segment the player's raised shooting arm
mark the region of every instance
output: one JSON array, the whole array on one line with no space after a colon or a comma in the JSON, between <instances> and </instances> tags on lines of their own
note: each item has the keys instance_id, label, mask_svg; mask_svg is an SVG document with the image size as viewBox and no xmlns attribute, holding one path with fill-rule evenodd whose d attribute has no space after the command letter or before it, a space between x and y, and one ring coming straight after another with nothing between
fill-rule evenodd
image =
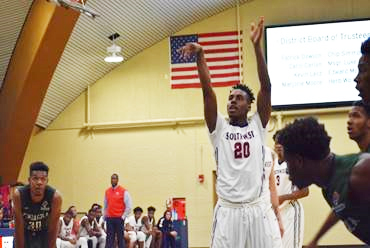
<instances>
[{"instance_id":1,"label":"player's raised shooting arm","mask_svg":"<svg viewBox=\"0 0 370 248\"><path fill-rule=\"evenodd\" d=\"M179 51L185 59L186 59L195 54L197 57L197 65L198 73L202 89L204 105L204 113L205 119L209 132L213 132L216 128L217 114L217 101L215 93L211 86L211 79L209 70L206 61L203 48L199 44L195 43L187 43L184 47L180 48Z\"/></svg>"},{"instance_id":2,"label":"player's raised shooting arm","mask_svg":"<svg viewBox=\"0 0 370 248\"><path fill-rule=\"evenodd\" d=\"M257 67L258 75L260 83L260 89L258 93L257 100L257 110L261 119L263 127L267 127L266 126L270 118L271 112L271 85L266 63L264 57L261 45L261 39L263 34L264 22L264 18L260 16L260 19L257 25L254 23L251 24L250 38L253 44L256 58Z\"/></svg>"},{"instance_id":3,"label":"player's raised shooting arm","mask_svg":"<svg viewBox=\"0 0 370 248\"><path fill-rule=\"evenodd\" d=\"M24 223L22 215L22 211L21 202L20 192L16 189L14 195L13 194L14 207L15 227L15 248L23 248L24 246Z\"/></svg>"},{"instance_id":4,"label":"player's raised shooting arm","mask_svg":"<svg viewBox=\"0 0 370 248\"><path fill-rule=\"evenodd\" d=\"M53 198L52 203L51 212L49 216L48 231L48 247L53 248L57 247L56 246L56 241L59 221L61 209L62 199L61 195L56 191Z\"/></svg>"}]
</instances>

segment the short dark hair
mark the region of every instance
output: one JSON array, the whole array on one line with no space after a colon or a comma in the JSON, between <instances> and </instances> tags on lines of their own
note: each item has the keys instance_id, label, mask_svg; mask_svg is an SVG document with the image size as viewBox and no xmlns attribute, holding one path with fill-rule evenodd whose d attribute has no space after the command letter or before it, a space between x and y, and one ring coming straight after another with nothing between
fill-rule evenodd
<instances>
[{"instance_id":1,"label":"short dark hair","mask_svg":"<svg viewBox=\"0 0 370 248\"><path fill-rule=\"evenodd\" d=\"M68 209L65 213L65 215L68 215L73 216L72 210L70 209Z\"/></svg>"},{"instance_id":2,"label":"short dark hair","mask_svg":"<svg viewBox=\"0 0 370 248\"><path fill-rule=\"evenodd\" d=\"M97 209L101 209L103 207L101 205L97 203L93 203L91 207L91 209L95 209L93 210Z\"/></svg>"},{"instance_id":3,"label":"short dark hair","mask_svg":"<svg viewBox=\"0 0 370 248\"><path fill-rule=\"evenodd\" d=\"M363 42L361 46L361 53L364 55L370 55L370 37L368 37L368 39Z\"/></svg>"},{"instance_id":4,"label":"short dark hair","mask_svg":"<svg viewBox=\"0 0 370 248\"><path fill-rule=\"evenodd\" d=\"M135 207L133 211L135 213L139 211L139 212L143 212L143 209L140 207Z\"/></svg>"},{"instance_id":5,"label":"short dark hair","mask_svg":"<svg viewBox=\"0 0 370 248\"><path fill-rule=\"evenodd\" d=\"M331 138L327 133L323 124L319 124L317 120L313 117L307 117L303 118L295 119L293 123L288 124L285 128L282 129L278 138L278 143L284 146L284 151L293 154L297 154L309 159L315 160L319 160L324 158L331 152L329 147Z\"/></svg>"},{"instance_id":6,"label":"short dark hair","mask_svg":"<svg viewBox=\"0 0 370 248\"><path fill-rule=\"evenodd\" d=\"M68 209L67 211L71 211L72 208L77 208L73 205L71 205Z\"/></svg>"},{"instance_id":7,"label":"short dark hair","mask_svg":"<svg viewBox=\"0 0 370 248\"><path fill-rule=\"evenodd\" d=\"M238 84L234 86L233 85L232 90L234 90L238 89L244 91L249 97L251 103L253 103L255 99L254 95L252 91L249 87L244 84Z\"/></svg>"},{"instance_id":8,"label":"short dark hair","mask_svg":"<svg viewBox=\"0 0 370 248\"><path fill-rule=\"evenodd\" d=\"M278 140L278 138L280 134L281 130L277 130L274 134L272 138L273 138L273 141L277 142Z\"/></svg>"},{"instance_id":9,"label":"short dark hair","mask_svg":"<svg viewBox=\"0 0 370 248\"><path fill-rule=\"evenodd\" d=\"M164 218L168 211L171 215L172 218L172 214L171 210L167 209L166 211L165 209L163 216L164 216Z\"/></svg>"},{"instance_id":10,"label":"short dark hair","mask_svg":"<svg viewBox=\"0 0 370 248\"><path fill-rule=\"evenodd\" d=\"M151 211L155 212L156 211L155 207L151 206L150 205L147 209L148 212Z\"/></svg>"},{"instance_id":11,"label":"short dark hair","mask_svg":"<svg viewBox=\"0 0 370 248\"><path fill-rule=\"evenodd\" d=\"M40 161L35 162L31 163L29 170L30 176L32 173L32 171L45 171L48 175L49 169L49 167L44 163Z\"/></svg>"},{"instance_id":12,"label":"short dark hair","mask_svg":"<svg viewBox=\"0 0 370 248\"><path fill-rule=\"evenodd\" d=\"M113 173L111 176L111 177L116 176L118 180L119 177L117 173Z\"/></svg>"},{"instance_id":13,"label":"short dark hair","mask_svg":"<svg viewBox=\"0 0 370 248\"><path fill-rule=\"evenodd\" d=\"M362 101L356 101L354 102L353 102L352 106L355 107L360 107L364 109L368 117L370 117L370 105L366 104Z\"/></svg>"}]
</instances>

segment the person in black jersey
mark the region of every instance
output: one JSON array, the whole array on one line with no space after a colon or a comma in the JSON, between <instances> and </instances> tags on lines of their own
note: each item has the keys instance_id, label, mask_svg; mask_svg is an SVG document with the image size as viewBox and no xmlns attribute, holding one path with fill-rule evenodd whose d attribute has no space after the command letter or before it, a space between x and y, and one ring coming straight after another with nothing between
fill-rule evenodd
<instances>
[{"instance_id":1,"label":"person in black jersey","mask_svg":"<svg viewBox=\"0 0 370 248\"><path fill-rule=\"evenodd\" d=\"M56 248L56 243L57 231L61 209L62 197L56 190L48 185L48 173L49 169L47 165L42 162L35 162L30 165L29 176L28 180L29 184L23 187L16 189L14 196L15 224L15 248Z\"/></svg>"}]
</instances>

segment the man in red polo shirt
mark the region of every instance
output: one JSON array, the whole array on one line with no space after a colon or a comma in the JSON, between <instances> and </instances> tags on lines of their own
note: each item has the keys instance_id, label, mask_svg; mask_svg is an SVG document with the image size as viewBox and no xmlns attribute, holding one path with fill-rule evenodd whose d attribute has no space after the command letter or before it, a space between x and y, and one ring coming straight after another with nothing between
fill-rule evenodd
<instances>
[{"instance_id":1,"label":"man in red polo shirt","mask_svg":"<svg viewBox=\"0 0 370 248\"><path fill-rule=\"evenodd\" d=\"M119 248L124 248L125 246L123 235L124 233L124 219L130 214L132 203L131 198L127 190L118 184L118 175L114 173L111 177L111 183L112 187L108 188L105 192L104 207L105 205L104 216L106 221L107 229L107 236L106 247L110 248L114 247L114 242L116 234Z\"/></svg>"}]
</instances>

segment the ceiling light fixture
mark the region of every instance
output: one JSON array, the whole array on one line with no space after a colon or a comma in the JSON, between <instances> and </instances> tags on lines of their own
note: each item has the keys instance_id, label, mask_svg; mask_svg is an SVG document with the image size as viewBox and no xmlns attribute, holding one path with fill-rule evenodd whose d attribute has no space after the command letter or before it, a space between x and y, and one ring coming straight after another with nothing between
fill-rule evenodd
<instances>
[{"instance_id":1,"label":"ceiling light fixture","mask_svg":"<svg viewBox=\"0 0 370 248\"><path fill-rule=\"evenodd\" d=\"M112 41L112 45L108 47L107 46L107 51L108 55L104 60L109 63L117 63L122 62L124 58L122 57L124 56L120 55L121 49L121 47L115 44L115 40L121 36L117 33L115 33L107 37Z\"/></svg>"}]
</instances>

